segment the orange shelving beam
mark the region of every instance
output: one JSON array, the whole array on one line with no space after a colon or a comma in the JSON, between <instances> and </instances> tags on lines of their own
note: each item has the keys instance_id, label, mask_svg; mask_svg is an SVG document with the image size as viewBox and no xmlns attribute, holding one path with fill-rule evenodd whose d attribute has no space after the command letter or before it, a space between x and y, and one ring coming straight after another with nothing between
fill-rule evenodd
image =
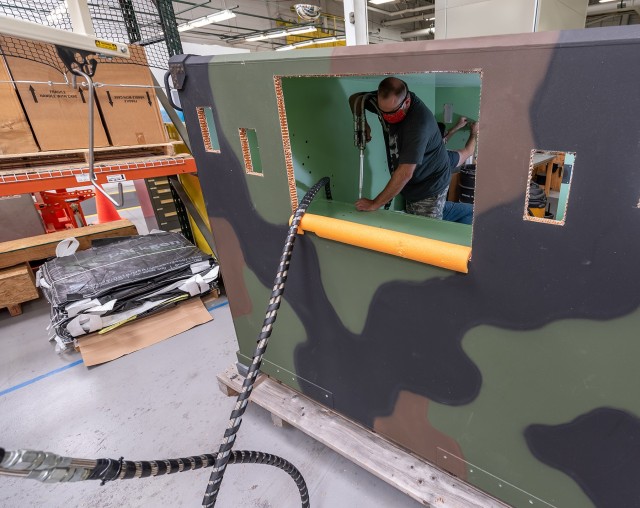
<instances>
[{"instance_id":1,"label":"orange shelving beam","mask_svg":"<svg viewBox=\"0 0 640 508\"><path fill-rule=\"evenodd\" d=\"M61 188L70 188L90 185L88 167L67 167L60 166L33 168L11 171L0 171L0 196L4 196L36 192ZM112 163L98 163L95 167L95 174L100 184L108 183L112 181L130 181L155 177L198 172L193 157L169 156L127 161L120 161Z\"/></svg>"}]
</instances>

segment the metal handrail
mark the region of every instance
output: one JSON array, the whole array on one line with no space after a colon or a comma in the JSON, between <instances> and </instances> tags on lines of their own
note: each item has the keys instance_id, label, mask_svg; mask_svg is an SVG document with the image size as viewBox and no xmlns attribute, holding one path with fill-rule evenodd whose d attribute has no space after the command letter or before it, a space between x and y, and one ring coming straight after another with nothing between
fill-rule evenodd
<instances>
[{"instance_id":1,"label":"metal handrail","mask_svg":"<svg viewBox=\"0 0 640 508\"><path fill-rule=\"evenodd\" d=\"M92 186L112 203L117 207L121 207L124 202L124 195L122 183L118 181L118 187L120 203L113 198L98 184L94 169L94 87L92 79L89 75L78 69L73 70L87 81L81 85L87 85L89 98L88 102L89 112L89 152L88 156L89 172L90 181Z\"/></svg>"}]
</instances>

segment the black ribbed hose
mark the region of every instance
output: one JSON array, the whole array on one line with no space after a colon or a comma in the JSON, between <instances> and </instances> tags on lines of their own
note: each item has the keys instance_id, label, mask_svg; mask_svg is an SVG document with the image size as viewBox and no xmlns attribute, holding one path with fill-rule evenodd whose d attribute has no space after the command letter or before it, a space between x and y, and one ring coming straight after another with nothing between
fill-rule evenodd
<instances>
[{"instance_id":1,"label":"black ribbed hose","mask_svg":"<svg viewBox=\"0 0 640 508\"><path fill-rule=\"evenodd\" d=\"M293 247L301 220L314 197L321 188L325 187L327 199L331 199L329 177L324 177L308 190L295 211L289 228L262 328L258 338L258 344L246 378L233 410L221 445L217 454L205 454L181 458L146 461L132 461L121 459L81 459L61 456L48 452L29 450L8 451L0 447L0 476L11 476L32 479L47 483L71 482L89 480L109 481L157 476L214 466L203 501L204 506L211 507L215 505L227 464L250 463L273 465L287 472L295 482L300 492L302 508L310 507L308 490L302 475L291 463L275 455L252 451L233 451L232 448L267 346L276 318L287 278Z\"/></svg>"},{"instance_id":2,"label":"black ribbed hose","mask_svg":"<svg viewBox=\"0 0 640 508\"><path fill-rule=\"evenodd\" d=\"M231 415L227 429L217 455L217 459L210 477L203 500L203 506L210 508L214 506L218 495L226 467L229 460L229 454L232 448L251 394L254 383L259 371L277 315L288 274L293 247L301 220L314 197L321 188L325 187L327 199L331 199L329 177L324 177L311 187L300 202L293 216L285 242L262 328L257 340L258 344L254 353L253 359ZM300 477L304 489L300 488L302 508L310 507L308 494L304 480Z\"/></svg>"}]
</instances>

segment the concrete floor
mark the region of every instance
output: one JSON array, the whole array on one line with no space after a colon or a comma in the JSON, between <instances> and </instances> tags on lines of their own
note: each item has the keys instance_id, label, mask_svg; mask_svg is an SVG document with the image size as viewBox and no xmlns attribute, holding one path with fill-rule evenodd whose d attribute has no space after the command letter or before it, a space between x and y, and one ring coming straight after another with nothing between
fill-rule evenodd
<instances>
[{"instance_id":1,"label":"concrete floor","mask_svg":"<svg viewBox=\"0 0 640 508\"><path fill-rule=\"evenodd\" d=\"M23 305L24 315L11 318L6 310L0 310L0 429L0 446L6 449L33 448L75 457L94 458L102 457L138 460L171 458L216 451L234 402L217 389L216 375L235 361L236 339L226 299L220 299L209 304L213 321L135 353L96 367L85 368L78 353L59 356L46 338L45 328L48 324L48 303L41 299ZM313 508L416 507L421 505L296 429L274 427L267 411L250 404L236 442L236 449L257 450L278 454L297 466L307 480ZM33 481L0 477L0 507L149 507L200 506L210 469L152 478L118 481L102 487L96 481L48 485ZM253 507L270 508L300 507L298 491L287 474L273 467L258 465L231 465L227 471L217 505L222 508Z\"/></svg>"}]
</instances>

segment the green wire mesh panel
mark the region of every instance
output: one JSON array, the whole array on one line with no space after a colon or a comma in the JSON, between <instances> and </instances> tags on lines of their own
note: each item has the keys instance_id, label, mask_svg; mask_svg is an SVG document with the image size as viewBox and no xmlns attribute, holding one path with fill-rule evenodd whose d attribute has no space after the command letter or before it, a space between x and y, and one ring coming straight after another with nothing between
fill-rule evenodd
<instances>
[{"instance_id":1,"label":"green wire mesh panel","mask_svg":"<svg viewBox=\"0 0 640 508\"><path fill-rule=\"evenodd\" d=\"M118 42L139 44L144 47L149 66L161 69L167 69L169 56L181 53L182 49L178 35L174 12L170 0L101 0L97 2L89 2L89 8L95 32L97 37ZM71 31L72 27L65 0L0 0L0 15L12 17L30 21L55 28ZM46 63L53 61L47 55L35 54L23 44L19 44L15 38L8 44L6 36L0 45L0 50L3 54L25 58ZM131 64L142 64L134 60Z\"/></svg>"}]
</instances>

